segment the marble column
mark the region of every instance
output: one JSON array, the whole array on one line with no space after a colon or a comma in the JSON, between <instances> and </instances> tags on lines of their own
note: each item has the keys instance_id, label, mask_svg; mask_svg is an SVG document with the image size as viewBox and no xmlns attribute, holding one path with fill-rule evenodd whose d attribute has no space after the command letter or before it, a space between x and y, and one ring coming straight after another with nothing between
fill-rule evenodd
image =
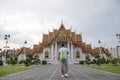
<instances>
[{"instance_id":1,"label":"marble column","mask_svg":"<svg viewBox=\"0 0 120 80\"><path fill-rule=\"evenodd\" d=\"M71 60L73 60L73 45L71 43Z\"/></svg>"},{"instance_id":2,"label":"marble column","mask_svg":"<svg viewBox=\"0 0 120 80\"><path fill-rule=\"evenodd\" d=\"M69 52L70 52L70 45L68 41L67 47Z\"/></svg>"},{"instance_id":3,"label":"marble column","mask_svg":"<svg viewBox=\"0 0 120 80\"><path fill-rule=\"evenodd\" d=\"M55 55L54 57L55 53L55 45L53 43L53 60L55 59Z\"/></svg>"},{"instance_id":4,"label":"marble column","mask_svg":"<svg viewBox=\"0 0 120 80\"><path fill-rule=\"evenodd\" d=\"M68 58L69 62L71 59L70 48L70 43L68 41L67 46L67 48L69 53Z\"/></svg>"},{"instance_id":5,"label":"marble column","mask_svg":"<svg viewBox=\"0 0 120 80\"><path fill-rule=\"evenodd\" d=\"M57 41L55 44L55 52L54 57L55 55L55 60L56 60L58 55L57 54Z\"/></svg>"},{"instance_id":6,"label":"marble column","mask_svg":"<svg viewBox=\"0 0 120 80\"><path fill-rule=\"evenodd\" d=\"M51 60L53 60L53 44L51 47Z\"/></svg>"}]
</instances>

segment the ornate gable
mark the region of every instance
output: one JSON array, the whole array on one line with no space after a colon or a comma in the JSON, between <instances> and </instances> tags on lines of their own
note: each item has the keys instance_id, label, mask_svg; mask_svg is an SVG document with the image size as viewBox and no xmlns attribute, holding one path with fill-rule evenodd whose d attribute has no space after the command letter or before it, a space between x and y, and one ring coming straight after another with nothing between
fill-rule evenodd
<instances>
[{"instance_id":1,"label":"ornate gable","mask_svg":"<svg viewBox=\"0 0 120 80\"><path fill-rule=\"evenodd\" d=\"M64 26L63 23L62 23L60 27L58 32L54 38L54 41L62 42L66 42L70 40L70 38L68 34L67 35L67 31Z\"/></svg>"}]
</instances>

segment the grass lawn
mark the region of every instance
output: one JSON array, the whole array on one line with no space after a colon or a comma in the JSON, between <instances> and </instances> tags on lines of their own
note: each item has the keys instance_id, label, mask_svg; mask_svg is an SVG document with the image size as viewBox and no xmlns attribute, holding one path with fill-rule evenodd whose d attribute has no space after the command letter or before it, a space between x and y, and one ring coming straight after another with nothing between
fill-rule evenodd
<instances>
[{"instance_id":1,"label":"grass lawn","mask_svg":"<svg viewBox=\"0 0 120 80\"><path fill-rule=\"evenodd\" d=\"M102 70L114 73L120 74L120 65L118 66L114 66L111 64L101 64L100 66L94 65L89 65L92 67L96 69Z\"/></svg>"},{"instance_id":2,"label":"grass lawn","mask_svg":"<svg viewBox=\"0 0 120 80\"><path fill-rule=\"evenodd\" d=\"M30 67L26 67L22 65L8 66L10 65L4 67L0 67L0 77L3 76L14 73L26 70L31 69Z\"/></svg>"}]
</instances>

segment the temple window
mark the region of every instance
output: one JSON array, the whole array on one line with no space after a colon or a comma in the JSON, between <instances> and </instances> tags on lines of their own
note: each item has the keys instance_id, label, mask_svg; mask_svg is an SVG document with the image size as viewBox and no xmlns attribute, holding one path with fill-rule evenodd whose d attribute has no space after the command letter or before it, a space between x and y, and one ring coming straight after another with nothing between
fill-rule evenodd
<instances>
[{"instance_id":1,"label":"temple window","mask_svg":"<svg viewBox=\"0 0 120 80\"><path fill-rule=\"evenodd\" d=\"M76 58L80 58L80 53L78 49L76 53Z\"/></svg>"},{"instance_id":2,"label":"temple window","mask_svg":"<svg viewBox=\"0 0 120 80\"><path fill-rule=\"evenodd\" d=\"M47 50L45 53L45 59L48 59L49 57L49 52Z\"/></svg>"}]
</instances>

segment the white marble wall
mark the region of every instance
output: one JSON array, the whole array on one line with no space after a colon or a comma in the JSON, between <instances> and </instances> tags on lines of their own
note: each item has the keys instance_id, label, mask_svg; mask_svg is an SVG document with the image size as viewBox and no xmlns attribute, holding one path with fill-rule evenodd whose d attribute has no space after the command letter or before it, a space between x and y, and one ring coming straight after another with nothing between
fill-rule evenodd
<instances>
[{"instance_id":1,"label":"white marble wall","mask_svg":"<svg viewBox=\"0 0 120 80\"><path fill-rule=\"evenodd\" d=\"M22 60L26 60L26 54L20 54L18 57L18 62Z\"/></svg>"},{"instance_id":2,"label":"white marble wall","mask_svg":"<svg viewBox=\"0 0 120 80\"><path fill-rule=\"evenodd\" d=\"M44 55L40 54L40 58L43 59L44 59L45 53L48 49L49 54L50 52L49 56L49 60L52 62L58 61L57 60L58 52L58 48L60 45L59 43L59 45L56 43L55 43L49 47L43 49L43 54ZM79 47L74 47L71 43L67 43L67 47L70 54L69 55L69 61L70 61L74 62L76 59L76 55L77 49L80 53L80 57L79 60L85 60L85 54L83 53L81 48Z\"/></svg>"},{"instance_id":3,"label":"white marble wall","mask_svg":"<svg viewBox=\"0 0 120 80\"><path fill-rule=\"evenodd\" d=\"M118 58L118 54L120 59L120 47L114 47L116 48L112 48L108 51L110 51L112 55L112 57L117 58Z\"/></svg>"}]
</instances>

